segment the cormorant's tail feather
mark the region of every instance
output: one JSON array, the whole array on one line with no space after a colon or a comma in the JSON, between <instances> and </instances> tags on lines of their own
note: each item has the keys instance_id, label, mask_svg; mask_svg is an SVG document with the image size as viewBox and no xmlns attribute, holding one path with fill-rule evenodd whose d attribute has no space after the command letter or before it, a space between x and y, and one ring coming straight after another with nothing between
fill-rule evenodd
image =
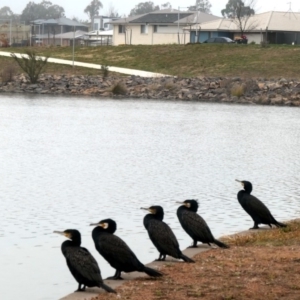
<instances>
[{"instance_id":1,"label":"cormorant's tail feather","mask_svg":"<svg viewBox=\"0 0 300 300\"><path fill-rule=\"evenodd\" d=\"M276 221L275 225L278 227L287 227L287 225L283 223Z\"/></svg>"},{"instance_id":2,"label":"cormorant's tail feather","mask_svg":"<svg viewBox=\"0 0 300 300\"><path fill-rule=\"evenodd\" d=\"M110 293L116 293L116 291L107 285L103 283L99 286L102 288L106 291Z\"/></svg>"},{"instance_id":3,"label":"cormorant's tail feather","mask_svg":"<svg viewBox=\"0 0 300 300\"><path fill-rule=\"evenodd\" d=\"M181 253L181 254L180 258L184 260L186 262L191 263L195 263L195 261L185 255Z\"/></svg>"},{"instance_id":4,"label":"cormorant's tail feather","mask_svg":"<svg viewBox=\"0 0 300 300\"><path fill-rule=\"evenodd\" d=\"M143 271L148 275L154 277L160 277L164 275L158 271L155 270L151 268L145 266Z\"/></svg>"},{"instance_id":5,"label":"cormorant's tail feather","mask_svg":"<svg viewBox=\"0 0 300 300\"><path fill-rule=\"evenodd\" d=\"M214 242L216 245L222 248L229 248L229 246L222 242L216 239L215 238Z\"/></svg>"}]
</instances>

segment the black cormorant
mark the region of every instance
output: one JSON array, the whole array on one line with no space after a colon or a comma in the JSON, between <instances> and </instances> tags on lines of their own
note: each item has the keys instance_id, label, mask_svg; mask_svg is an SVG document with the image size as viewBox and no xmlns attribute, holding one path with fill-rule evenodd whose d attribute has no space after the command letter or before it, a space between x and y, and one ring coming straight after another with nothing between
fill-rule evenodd
<instances>
[{"instance_id":1,"label":"black cormorant","mask_svg":"<svg viewBox=\"0 0 300 300\"><path fill-rule=\"evenodd\" d=\"M252 185L250 181L245 181L235 180L241 183L244 189L239 191L237 195L238 200L241 205L246 212L250 215L254 222L254 226L249 229L259 229L258 224L265 224L272 228L271 223L278 227L286 227L286 225L277 221L272 215L268 208L261 201L251 194L252 189Z\"/></svg>"},{"instance_id":2,"label":"black cormorant","mask_svg":"<svg viewBox=\"0 0 300 300\"><path fill-rule=\"evenodd\" d=\"M151 268L145 266L141 263L133 252L125 242L120 238L114 234L117 226L115 221L111 219L106 219L96 223L89 225L94 226L98 226L93 229L92 233L92 237L94 241L97 250L108 262L116 270L115 275L107 279L122 279L121 274L122 271L127 272L134 272L132 271L145 272L148 276L159 277L163 274Z\"/></svg>"},{"instance_id":3,"label":"black cormorant","mask_svg":"<svg viewBox=\"0 0 300 300\"><path fill-rule=\"evenodd\" d=\"M192 259L184 255L180 250L178 241L170 227L164 222L163 223L164 211L161 206L152 206L148 208L142 208L140 209L148 210L151 214L147 214L144 218L144 225L147 231L148 231L149 237L152 242L159 252L159 256L158 261L164 261L167 255L171 256L178 259L182 259L186 262L195 262Z\"/></svg>"},{"instance_id":4,"label":"black cormorant","mask_svg":"<svg viewBox=\"0 0 300 300\"><path fill-rule=\"evenodd\" d=\"M210 229L205 221L201 216L197 214L198 206L198 201L191 199L193 200L186 200L183 202L177 202L183 204L177 210L177 216L179 220L182 227L193 240L193 245L190 247L197 247L197 241L210 245L210 243L216 244L218 246L224 248L229 248L227 245L216 239L214 237Z\"/></svg>"},{"instance_id":5,"label":"black cormorant","mask_svg":"<svg viewBox=\"0 0 300 300\"><path fill-rule=\"evenodd\" d=\"M66 259L67 264L71 273L78 283L78 289L75 291L85 291L86 286L91 287L97 286L102 288L108 292L112 293L116 293L113 289L108 286L103 282L98 264L94 258L86 248L81 247L81 235L79 231L74 229L68 229L62 232L58 231L53 232L63 235L69 239L63 242L61 246L62 252Z\"/></svg>"}]
</instances>

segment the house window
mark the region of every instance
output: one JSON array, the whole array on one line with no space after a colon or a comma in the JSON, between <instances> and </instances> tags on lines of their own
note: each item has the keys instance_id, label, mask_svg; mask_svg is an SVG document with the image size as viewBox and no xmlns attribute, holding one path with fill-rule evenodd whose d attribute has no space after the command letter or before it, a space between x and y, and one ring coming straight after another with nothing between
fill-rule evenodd
<instances>
[{"instance_id":1,"label":"house window","mask_svg":"<svg viewBox=\"0 0 300 300\"><path fill-rule=\"evenodd\" d=\"M165 28L169 26L167 25L153 25L153 32L156 33L162 33L164 29Z\"/></svg>"},{"instance_id":2,"label":"house window","mask_svg":"<svg viewBox=\"0 0 300 300\"><path fill-rule=\"evenodd\" d=\"M117 32L121 33L125 33L125 26L123 25L119 25L119 31Z\"/></svg>"},{"instance_id":3,"label":"house window","mask_svg":"<svg viewBox=\"0 0 300 300\"><path fill-rule=\"evenodd\" d=\"M141 33L143 34L147 34L148 32L148 25L141 25Z\"/></svg>"}]
</instances>

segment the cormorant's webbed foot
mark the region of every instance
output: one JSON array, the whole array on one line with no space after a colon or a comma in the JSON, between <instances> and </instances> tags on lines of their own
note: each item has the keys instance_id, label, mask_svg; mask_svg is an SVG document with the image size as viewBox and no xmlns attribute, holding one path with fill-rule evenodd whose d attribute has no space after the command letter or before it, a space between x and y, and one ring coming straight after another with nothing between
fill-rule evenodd
<instances>
[{"instance_id":1,"label":"cormorant's webbed foot","mask_svg":"<svg viewBox=\"0 0 300 300\"><path fill-rule=\"evenodd\" d=\"M193 244L187 248L197 248L197 241L193 241Z\"/></svg>"},{"instance_id":2,"label":"cormorant's webbed foot","mask_svg":"<svg viewBox=\"0 0 300 300\"><path fill-rule=\"evenodd\" d=\"M159 259L155 259L155 261L165 261L165 258L157 258Z\"/></svg>"},{"instance_id":3,"label":"cormorant's webbed foot","mask_svg":"<svg viewBox=\"0 0 300 300\"><path fill-rule=\"evenodd\" d=\"M259 229L259 227L257 223L254 223L254 226L251 228L249 228L250 230L253 229L251 230Z\"/></svg>"},{"instance_id":4,"label":"cormorant's webbed foot","mask_svg":"<svg viewBox=\"0 0 300 300\"><path fill-rule=\"evenodd\" d=\"M121 272L117 270L115 274L114 275L107 278L105 279L110 280L123 280L123 278L121 276Z\"/></svg>"},{"instance_id":5,"label":"cormorant's webbed foot","mask_svg":"<svg viewBox=\"0 0 300 300\"><path fill-rule=\"evenodd\" d=\"M154 261L165 261L166 255L164 255L160 254L159 258Z\"/></svg>"},{"instance_id":6,"label":"cormorant's webbed foot","mask_svg":"<svg viewBox=\"0 0 300 300\"><path fill-rule=\"evenodd\" d=\"M113 276L109 276L111 277L107 277L106 280L123 280L123 279L120 275L119 277Z\"/></svg>"},{"instance_id":7,"label":"cormorant's webbed foot","mask_svg":"<svg viewBox=\"0 0 300 300\"><path fill-rule=\"evenodd\" d=\"M81 283L80 285L79 283L78 288L75 292L84 292L86 287L84 284L82 288L81 287Z\"/></svg>"}]
</instances>

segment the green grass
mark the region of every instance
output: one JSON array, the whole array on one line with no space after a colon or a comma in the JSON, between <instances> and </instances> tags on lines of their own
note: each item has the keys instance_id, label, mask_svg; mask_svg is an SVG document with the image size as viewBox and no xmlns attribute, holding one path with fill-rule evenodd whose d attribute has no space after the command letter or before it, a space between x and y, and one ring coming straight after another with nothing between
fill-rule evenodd
<instances>
[{"instance_id":1,"label":"green grass","mask_svg":"<svg viewBox=\"0 0 300 300\"><path fill-rule=\"evenodd\" d=\"M179 45L154 45L153 46L141 45L132 46L128 45L119 46L87 47L77 47L75 50L75 60L85 62L100 64L104 63L109 66L121 67L163 73L176 76L185 77L210 76L248 77L255 77L276 78L280 77L293 78L300 78L299 74L300 64L300 47L289 45L271 45L267 48L263 48L259 45L241 45L201 44ZM36 47L36 51L41 55L49 55L52 57L72 60L72 49L69 47L52 47L46 48L40 47ZM80 70L81 74L99 74L99 70L88 70L84 68L76 68L76 71L70 67L52 68L48 67L47 72L76 72ZM0 51L12 51L21 53L25 50L21 48L7 48ZM7 58L0 57L0 64Z\"/></svg>"}]
</instances>

